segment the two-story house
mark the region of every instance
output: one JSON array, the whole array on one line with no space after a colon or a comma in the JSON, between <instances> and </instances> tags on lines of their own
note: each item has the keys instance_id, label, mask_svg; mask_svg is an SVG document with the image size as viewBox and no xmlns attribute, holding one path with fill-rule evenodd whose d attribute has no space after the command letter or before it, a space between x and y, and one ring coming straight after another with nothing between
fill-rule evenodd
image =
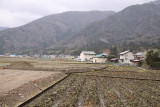
<instances>
[{"instance_id":1,"label":"two-story house","mask_svg":"<svg viewBox=\"0 0 160 107\"><path fill-rule=\"evenodd\" d=\"M82 61L86 61L91 62L93 57L97 54L93 51L82 51L80 55L81 62Z\"/></svg>"},{"instance_id":2,"label":"two-story house","mask_svg":"<svg viewBox=\"0 0 160 107\"><path fill-rule=\"evenodd\" d=\"M125 52L120 53L120 62L123 63L133 63L130 61L134 59L134 54L132 52L128 51L123 51Z\"/></svg>"}]
</instances>

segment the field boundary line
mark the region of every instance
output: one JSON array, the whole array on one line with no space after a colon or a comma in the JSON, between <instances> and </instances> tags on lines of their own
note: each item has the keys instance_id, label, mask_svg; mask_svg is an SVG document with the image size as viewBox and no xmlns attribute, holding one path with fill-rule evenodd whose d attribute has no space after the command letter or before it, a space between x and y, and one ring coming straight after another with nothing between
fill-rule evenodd
<instances>
[{"instance_id":1,"label":"field boundary line","mask_svg":"<svg viewBox=\"0 0 160 107\"><path fill-rule=\"evenodd\" d=\"M96 68L90 69L86 69L86 71L81 72L83 71L79 71L84 69L73 69L76 71L72 72L64 72L67 74L72 74L81 73L81 74L89 72L95 72L100 71L106 69L106 67L102 67L104 68Z\"/></svg>"},{"instance_id":2,"label":"field boundary line","mask_svg":"<svg viewBox=\"0 0 160 107\"><path fill-rule=\"evenodd\" d=\"M29 103L35 99L39 97L43 94L48 91L55 86L70 76L70 74L69 74L54 84L45 89L36 95L32 97L26 101L18 105L17 107L22 107Z\"/></svg>"},{"instance_id":3,"label":"field boundary line","mask_svg":"<svg viewBox=\"0 0 160 107\"><path fill-rule=\"evenodd\" d=\"M160 80L154 80L154 79L145 79L145 78L129 78L129 77L118 77L118 76L96 76L96 75L84 75L84 76L107 77L107 78L132 79L132 80L150 80L150 81L160 81ZM83 76L83 75L82 75Z\"/></svg>"}]
</instances>

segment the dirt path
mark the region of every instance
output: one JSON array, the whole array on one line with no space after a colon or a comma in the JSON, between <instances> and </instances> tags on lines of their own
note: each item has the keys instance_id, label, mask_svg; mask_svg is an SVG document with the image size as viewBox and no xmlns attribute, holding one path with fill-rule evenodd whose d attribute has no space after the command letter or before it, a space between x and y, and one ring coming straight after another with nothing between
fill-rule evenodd
<instances>
[{"instance_id":1,"label":"dirt path","mask_svg":"<svg viewBox=\"0 0 160 107\"><path fill-rule=\"evenodd\" d=\"M59 73L57 72L44 72L38 71L40 72L30 71L14 70L0 70L0 95L3 93L8 92L8 91L16 88L22 85L31 81L35 81L34 80L50 76L50 75L55 74L55 75Z\"/></svg>"},{"instance_id":2,"label":"dirt path","mask_svg":"<svg viewBox=\"0 0 160 107\"><path fill-rule=\"evenodd\" d=\"M0 70L0 105L5 105L12 106L25 101L29 98L35 95L43 90L49 86L55 83L66 76L65 74L58 72L34 71L25 70L27 71L17 70Z\"/></svg>"}]
</instances>

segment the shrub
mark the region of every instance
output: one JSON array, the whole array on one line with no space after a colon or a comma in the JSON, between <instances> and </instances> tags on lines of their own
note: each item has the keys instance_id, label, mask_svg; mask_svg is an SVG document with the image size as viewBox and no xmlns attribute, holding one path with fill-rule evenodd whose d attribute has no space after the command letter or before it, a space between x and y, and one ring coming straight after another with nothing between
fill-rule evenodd
<instances>
[{"instance_id":1,"label":"shrub","mask_svg":"<svg viewBox=\"0 0 160 107\"><path fill-rule=\"evenodd\" d=\"M150 50L148 52L147 51L146 62L151 68L156 69L160 69L160 50Z\"/></svg>"},{"instance_id":2,"label":"shrub","mask_svg":"<svg viewBox=\"0 0 160 107\"><path fill-rule=\"evenodd\" d=\"M108 60L112 60L110 59L115 58L117 57L114 55L108 55L107 59L108 57Z\"/></svg>"}]
</instances>

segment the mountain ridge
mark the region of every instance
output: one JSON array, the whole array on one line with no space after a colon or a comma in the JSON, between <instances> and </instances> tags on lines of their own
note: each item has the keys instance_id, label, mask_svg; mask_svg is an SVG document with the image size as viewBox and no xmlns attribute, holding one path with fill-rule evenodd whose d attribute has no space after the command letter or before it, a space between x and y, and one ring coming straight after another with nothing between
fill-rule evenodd
<instances>
[{"instance_id":1,"label":"mountain ridge","mask_svg":"<svg viewBox=\"0 0 160 107\"><path fill-rule=\"evenodd\" d=\"M95 23L90 24L90 25L82 30L75 34L76 36L72 36L75 38L71 38L65 43L60 43L65 47L67 47L71 49L75 49L79 48L80 50L84 49L89 50L94 50L98 52L103 49L107 48L111 48L113 45L122 51L126 49L135 50L145 48L145 49L150 48L159 48L158 44L160 39L160 6L152 3L146 3L142 5L136 5L130 6L119 12L113 15L112 15L105 19ZM105 40L107 42L105 42L101 40ZM96 46L96 49L92 48Z\"/></svg>"},{"instance_id":2,"label":"mountain ridge","mask_svg":"<svg viewBox=\"0 0 160 107\"><path fill-rule=\"evenodd\" d=\"M0 32L0 39L1 43L0 50L1 48L1 53L12 53L10 52L16 53L20 53L26 50L32 50L46 48L53 46L63 39L67 38L69 36L73 33L87 25L95 21L103 19L115 13L112 11L102 11L104 12L98 11L90 11L88 12L66 12L58 14L51 15L44 17L22 26L14 28L11 28L7 30Z\"/></svg>"},{"instance_id":3,"label":"mountain ridge","mask_svg":"<svg viewBox=\"0 0 160 107\"><path fill-rule=\"evenodd\" d=\"M95 11L89 12L66 12L61 14L51 15L32 22L24 26L17 28L13 28L12 32L7 32L12 29L10 29L0 32L0 49L6 52L16 52L26 54L26 53L33 54L43 54L64 53L68 53L79 54L83 50L91 50L95 51L99 53L104 49L108 48L109 49L113 49L117 48L118 51L133 50L137 51L152 48L160 48L160 5L158 5L158 2L150 2L145 4L137 5L133 5L126 8L119 12L115 13L111 11L107 14L106 12L103 13Z\"/></svg>"}]
</instances>

